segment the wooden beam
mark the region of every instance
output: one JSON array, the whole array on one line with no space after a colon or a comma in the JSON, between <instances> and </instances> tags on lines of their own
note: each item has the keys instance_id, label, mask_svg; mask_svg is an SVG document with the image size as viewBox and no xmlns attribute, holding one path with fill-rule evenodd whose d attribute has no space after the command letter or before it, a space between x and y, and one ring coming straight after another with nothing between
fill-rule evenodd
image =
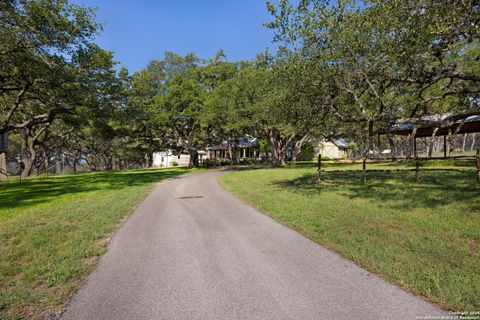
<instances>
[{"instance_id":1,"label":"wooden beam","mask_svg":"<svg viewBox=\"0 0 480 320\"><path fill-rule=\"evenodd\" d=\"M417 150L417 144L416 137L413 137L413 147L414 157L418 157Z\"/></svg>"},{"instance_id":2,"label":"wooden beam","mask_svg":"<svg viewBox=\"0 0 480 320\"><path fill-rule=\"evenodd\" d=\"M447 156L447 140L446 135L442 136L444 137L444 157L446 160Z\"/></svg>"},{"instance_id":3,"label":"wooden beam","mask_svg":"<svg viewBox=\"0 0 480 320\"><path fill-rule=\"evenodd\" d=\"M419 163L419 159L417 150L417 146L416 137L414 136L413 140L414 144L414 148L415 166L415 175L416 183L419 183L420 181L420 176Z\"/></svg>"},{"instance_id":4,"label":"wooden beam","mask_svg":"<svg viewBox=\"0 0 480 320\"><path fill-rule=\"evenodd\" d=\"M321 164L321 154L319 154L318 157L318 165L316 177L316 183L320 183L321 181L321 171L322 173Z\"/></svg>"},{"instance_id":5,"label":"wooden beam","mask_svg":"<svg viewBox=\"0 0 480 320\"><path fill-rule=\"evenodd\" d=\"M420 160L438 160L453 159L472 160L476 160L476 156L447 156L447 158L443 157L419 157ZM406 160L410 160L410 158L404 157L379 157L377 158L369 158L369 160L380 161L395 161L399 160L401 161ZM337 160L341 160L343 159L339 159Z\"/></svg>"},{"instance_id":6,"label":"wooden beam","mask_svg":"<svg viewBox=\"0 0 480 320\"><path fill-rule=\"evenodd\" d=\"M480 149L477 149L476 155L476 159L477 175L477 183L480 183Z\"/></svg>"},{"instance_id":7,"label":"wooden beam","mask_svg":"<svg viewBox=\"0 0 480 320\"><path fill-rule=\"evenodd\" d=\"M388 173L409 172L414 172L418 169L415 168L411 168L413 169L369 169L365 170L361 169L335 170L321 170L321 172L326 173L337 173L360 172L368 172ZM464 172L472 172L472 169L468 169L446 168L419 168L418 171L441 171Z\"/></svg>"},{"instance_id":8,"label":"wooden beam","mask_svg":"<svg viewBox=\"0 0 480 320\"><path fill-rule=\"evenodd\" d=\"M367 179L366 162L366 157L363 158L362 167L362 174L363 182L366 183Z\"/></svg>"}]
</instances>

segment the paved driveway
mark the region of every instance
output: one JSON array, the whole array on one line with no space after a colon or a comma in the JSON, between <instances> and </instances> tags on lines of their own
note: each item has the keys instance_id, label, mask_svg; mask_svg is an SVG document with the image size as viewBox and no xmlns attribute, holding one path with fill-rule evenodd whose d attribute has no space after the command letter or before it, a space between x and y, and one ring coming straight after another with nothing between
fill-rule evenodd
<instances>
[{"instance_id":1,"label":"paved driveway","mask_svg":"<svg viewBox=\"0 0 480 320\"><path fill-rule=\"evenodd\" d=\"M109 244L107 253L101 258L98 267L90 276L86 284L73 299L62 319L282 319L414 319L421 316L442 315L442 310L366 271L265 216L237 199L218 185L219 170L178 177L159 183L148 197L118 230Z\"/></svg>"}]
</instances>

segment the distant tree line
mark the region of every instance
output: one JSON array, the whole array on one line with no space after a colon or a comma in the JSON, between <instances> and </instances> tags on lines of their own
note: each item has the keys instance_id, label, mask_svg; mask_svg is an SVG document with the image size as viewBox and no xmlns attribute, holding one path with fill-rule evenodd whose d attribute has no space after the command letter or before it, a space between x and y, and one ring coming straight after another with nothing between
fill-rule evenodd
<instances>
[{"instance_id":1,"label":"distant tree line","mask_svg":"<svg viewBox=\"0 0 480 320\"><path fill-rule=\"evenodd\" d=\"M381 145L374 138L374 130L404 124L446 126L480 113L480 66L479 33L480 5L475 1L334 1L311 0L266 2L273 19L265 25L275 32L275 50L261 53L252 61L229 62L221 50L210 59L202 59L193 54L182 56L167 51L162 60L153 61L144 69L130 75L125 68L117 68L112 53L99 48L94 42L94 35L103 28L96 20L93 9L58 0L4 0L0 5L0 179L7 178L7 162L20 162L23 177L64 165L75 170L80 163L92 170L114 170L150 166L153 151L170 148L190 155L190 166L198 166L198 151L212 145L225 144L229 155L234 161L236 141L248 134L258 138L274 166L284 165L288 157L295 161L307 140L313 137L333 138L341 136L355 143L359 153L363 155ZM407 151L407 144L389 138L384 144ZM463 150L476 137L461 136ZM440 121L433 121L431 115L447 115ZM435 148L433 135L429 149Z\"/></svg>"}]
</instances>

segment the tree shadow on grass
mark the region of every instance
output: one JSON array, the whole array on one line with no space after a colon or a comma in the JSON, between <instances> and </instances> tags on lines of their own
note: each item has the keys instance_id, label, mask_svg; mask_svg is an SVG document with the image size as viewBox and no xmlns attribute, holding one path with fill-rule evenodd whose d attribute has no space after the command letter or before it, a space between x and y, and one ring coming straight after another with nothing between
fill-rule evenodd
<instances>
[{"instance_id":1,"label":"tree shadow on grass","mask_svg":"<svg viewBox=\"0 0 480 320\"><path fill-rule=\"evenodd\" d=\"M42 203L50 201L57 197L69 194L77 194L94 191L118 189L148 184L184 173L187 169L179 168L174 169L146 170L135 170L129 171L84 173L72 175L48 178L30 179L19 182L9 182L0 184L0 210L4 209L33 206Z\"/></svg>"},{"instance_id":2,"label":"tree shadow on grass","mask_svg":"<svg viewBox=\"0 0 480 320\"><path fill-rule=\"evenodd\" d=\"M315 173L306 174L295 179L274 181L273 185L286 189L290 192L311 196L317 195L322 193L337 192L351 199L361 198L374 200L397 209L425 208L430 209L456 202L468 210L467 214L480 214L480 186L475 182L475 172L430 172L421 174L421 181L418 185L415 181L415 174L410 172L394 173L369 173L367 182L363 184L361 172L347 172L322 173L322 181L318 186L315 182Z\"/></svg>"}]
</instances>

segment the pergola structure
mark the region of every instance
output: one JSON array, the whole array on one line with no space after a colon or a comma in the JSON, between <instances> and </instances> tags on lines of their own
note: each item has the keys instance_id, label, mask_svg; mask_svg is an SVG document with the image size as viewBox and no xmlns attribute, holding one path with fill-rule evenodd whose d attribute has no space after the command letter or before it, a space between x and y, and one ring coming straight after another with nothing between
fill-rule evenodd
<instances>
[{"instance_id":1,"label":"pergola structure","mask_svg":"<svg viewBox=\"0 0 480 320\"><path fill-rule=\"evenodd\" d=\"M386 128L379 129L374 133L380 137L381 135L402 136L407 136L412 139L415 163L415 169L403 169L367 170L366 165L368 154L363 159L363 163L362 170L347 170L352 171L362 172L363 180L365 182L367 178L367 172L392 172L415 171L416 177L416 181L420 182L420 171L467 171L463 169L453 168L420 168L419 164L420 160L447 159L476 160L476 178L478 183L480 183L480 149L477 149L476 156L459 156L451 157L447 155L447 136L470 133L475 133L480 132L480 116L472 116L463 120L443 125L441 121L431 121L430 124L418 126L411 124L396 125ZM425 157L421 158L418 156L416 139L424 137L435 137L438 136L444 136L444 157L440 158L430 157ZM321 167L321 155L319 155L318 161L317 178L317 182L321 182L321 172L338 172L346 170L323 170ZM398 158L382 158L382 160L402 160Z\"/></svg>"},{"instance_id":2,"label":"pergola structure","mask_svg":"<svg viewBox=\"0 0 480 320\"><path fill-rule=\"evenodd\" d=\"M409 136L413 139L414 145L414 154L416 154L416 139L424 137L444 136L444 158L447 158L447 136L470 133L475 133L480 132L480 116L473 116L461 121L454 122L447 126L439 126L435 124L420 126L416 127L410 124L395 126L388 128L383 128L376 131L376 134L381 135ZM425 158L429 160L433 158Z\"/></svg>"}]
</instances>

